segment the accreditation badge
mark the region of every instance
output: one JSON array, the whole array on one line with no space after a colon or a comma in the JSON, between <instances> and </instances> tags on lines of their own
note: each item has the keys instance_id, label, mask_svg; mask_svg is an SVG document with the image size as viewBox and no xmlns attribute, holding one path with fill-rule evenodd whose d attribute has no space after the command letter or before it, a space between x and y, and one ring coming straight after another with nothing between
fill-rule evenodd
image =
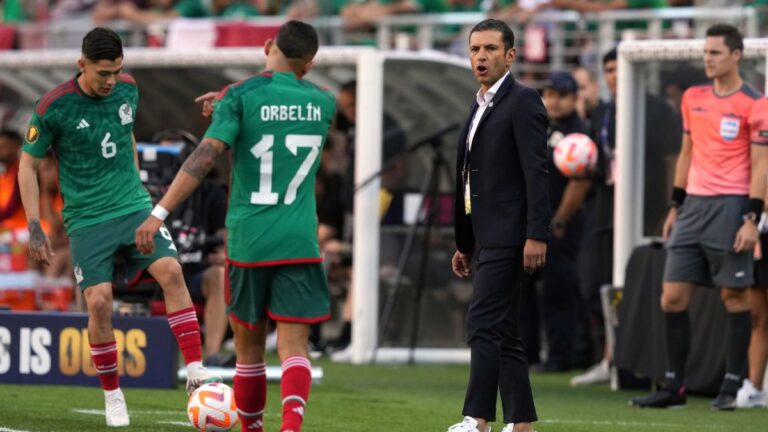
<instances>
[{"instance_id":1,"label":"accreditation badge","mask_svg":"<svg viewBox=\"0 0 768 432\"><path fill-rule=\"evenodd\" d=\"M470 188L469 175L465 176L464 199L464 208L466 216L471 214L471 193Z\"/></svg>"}]
</instances>

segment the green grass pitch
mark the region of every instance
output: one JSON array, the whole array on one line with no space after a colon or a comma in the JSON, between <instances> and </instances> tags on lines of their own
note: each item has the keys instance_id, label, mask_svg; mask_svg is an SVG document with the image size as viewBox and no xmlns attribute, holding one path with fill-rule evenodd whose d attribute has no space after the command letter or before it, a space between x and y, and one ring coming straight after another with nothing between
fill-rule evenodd
<instances>
[{"instance_id":1,"label":"green grass pitch","mask_svg":"<svg viewBox=\"0 0 768 432\"><path fill-rule=\"evenodd\" d=\"M313 363L324 368L324 381L312 389L304 428L305 432L408 432L413 431L444 432L450 424L459 421L467 375L467 366L354 366L318 361ZM538 432L582 432L659 431L680 432L733 431L768 431L768 410L763 409L722 412L710 412L708 398L689 398L689 406L678 410L639 410L627 406L628 399L643 392L611 392L605 386L579 389L568 388L568 374L531 375L540 421L535 425ZM39 432L71 432L105 431L102 391L94 387L34 386L0 384L0 432L30 431ZM132 425L124 431L190 431L185 412L186 397L182 385L176 390L125 389ZM279 386L270 384L265 422L267 432L276 432L279 427L280 402ZM497 422L492 429L499 432L502 426ZM273 357L270 364L278 364Z\"/></svg>"}]
</instances>

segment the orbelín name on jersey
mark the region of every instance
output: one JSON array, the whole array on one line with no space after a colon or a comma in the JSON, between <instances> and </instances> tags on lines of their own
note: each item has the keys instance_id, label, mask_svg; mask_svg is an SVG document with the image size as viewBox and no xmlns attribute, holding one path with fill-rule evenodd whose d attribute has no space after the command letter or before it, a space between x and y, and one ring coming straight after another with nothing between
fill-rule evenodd
<instances>
[{"instance_id":1,"label":"orbel\u00edn name on jersey","mask_svg":"<svg viewBox=\"0 0 768 432\"><path fill-rule=\"evenodd\" d=\"M316 106L309 102L305 106L299 105L263 105L260 110L261 121L314 121L316 122L323 121L322 111L320 106Z\"/></svg>"}]
</instances>

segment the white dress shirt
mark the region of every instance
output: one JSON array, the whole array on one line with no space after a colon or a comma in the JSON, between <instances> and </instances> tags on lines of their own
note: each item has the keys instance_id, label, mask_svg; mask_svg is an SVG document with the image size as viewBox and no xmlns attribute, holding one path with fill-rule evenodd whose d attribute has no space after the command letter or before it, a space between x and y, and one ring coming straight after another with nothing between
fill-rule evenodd
<instances>
[{"instance_id":1,"label":"white dress shirt","mask_svg":"<svg viewBox=\"0 0 768 432\"><path fill-rule=\"evenodd\" d=\"M486 109L492 105L493 96L494 97L504 80L509 76L509 71L488 90L484 94L482 88L478 91L476 95L478 107L473 118L470 130L467 137L467 147L471 150L473 139L478 125Z\"/></svg>"},{"instance_id":2,"label":"white dress shirt","mask_svg":"<svg viewBox=\"0 0 768 432\"><path fill-rule=\"evenodd\" d=\"M469 151L471 148L475 133L479 123L486 109L492 106L492 101L494 97L504 80L510 75L508 71L502 78L495 82L493 86L489 90L484 93L482 88L478 91L476 95L478 107L474 115L468 135L466 144ZM464 193L465 214L471 214L471 197L470 176L466 173ZM465 165L467 162L465 159Z\"/></svg>"}]
</instances>

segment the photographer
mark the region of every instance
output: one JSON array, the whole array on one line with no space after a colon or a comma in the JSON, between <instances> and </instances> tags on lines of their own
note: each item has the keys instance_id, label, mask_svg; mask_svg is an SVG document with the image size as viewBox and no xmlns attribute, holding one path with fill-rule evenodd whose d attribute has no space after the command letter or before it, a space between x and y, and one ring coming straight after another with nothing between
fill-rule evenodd
<instances>
[{"instance_id":1,"label":"photographer","mask_svg":"<svg viewBox=\"0 0 768 432\"><path fill-rule=\"evenodd\" d=\"M189 198L170 214L166 220L166 224L176 244L182 269L194 303L204 303L204 354L206 358L205 364L213 366L223 366L229 359L219 355L228 327L224 290L225 265L226 261L224 246L227 200L225 191L210 179L217 175L213 170ZM176 172L186 158L194 149L198 142L197 138L184 130L164 130L155 135L152 140L162 146L180 146L178 165L167 171L168 178L161 173L154 181L150 181L150 190L153 196L161 196L170 184ZM156 188L151 183L159 183Z\"/></svg>"}]
</instances>

